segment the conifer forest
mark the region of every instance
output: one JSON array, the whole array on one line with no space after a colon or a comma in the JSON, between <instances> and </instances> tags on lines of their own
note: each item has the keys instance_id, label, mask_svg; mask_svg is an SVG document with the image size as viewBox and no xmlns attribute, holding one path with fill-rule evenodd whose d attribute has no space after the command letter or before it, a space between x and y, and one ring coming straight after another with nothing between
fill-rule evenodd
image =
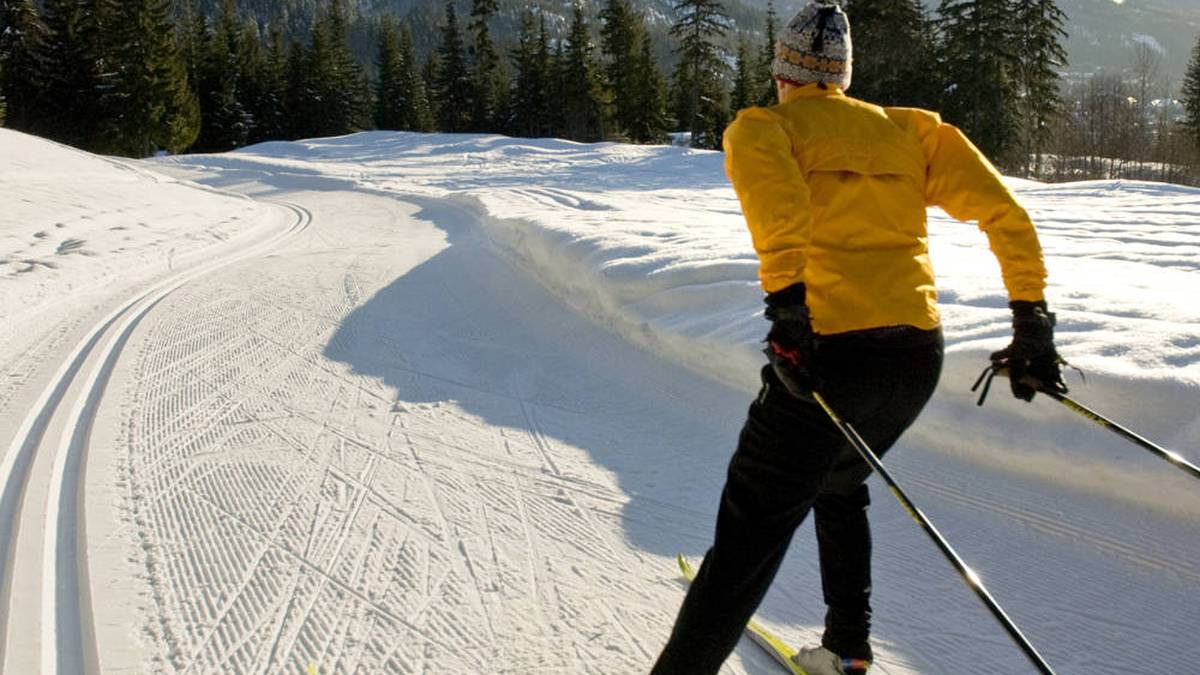
<instances>
[{"instance_id":1,"label":"conifer forest","mask_svg":"<svg viewBox=\"0 0 1200 675\"><path fill-rule=\"evenodd\" d=\"M668 22L633 0L600 0L551 15L542 4L468 0L396 14L365 14L345 0L315 0L306 12L272 20L250 0L0 0L0 125L99 153L136 157L160 153L221 152L265 141L340 135L369 129L488 133L594 142L667 143L679 131L697 148L720 149L722 131L740 108L776 102L770 68L775 37L788 20L769 2L764 12L724 6L721 0L674 0ZM1054 0L942 0L931 10L919 0L844 0L854 40L854 75L850 95L876 104L927 107L963 129L1005 173L1045 180L1129 178L1200 184L1200 34L1181 83L1164 81L1160 54L1145 46L1131 51L1127 68L1065 78L1068 19Z\"/></svg>"}]
</instances>

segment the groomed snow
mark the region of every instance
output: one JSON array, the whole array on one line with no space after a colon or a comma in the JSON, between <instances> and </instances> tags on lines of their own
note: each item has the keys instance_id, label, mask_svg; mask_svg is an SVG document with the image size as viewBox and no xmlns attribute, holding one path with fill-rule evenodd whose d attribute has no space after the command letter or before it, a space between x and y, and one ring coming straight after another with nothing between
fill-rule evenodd
<instances>
[{"instance_id":1,"label":"groomed snow","mask_svg":"<svg viewBox=\"0 0 1200 675\"><path fill-rule=\"evenodd\" d=\"M96 659L105 666L172 672L350 670L409 672L637 672L648 668L682 595L669 558L678 550L698 559L707 543L723 469L756 381L764 323L753 252L718 152L476 136L376 132L141 162L107 160L0 129L0 304L6 384L0 438L7 448L36 393L100 309L177 270L181 255L196 265L283 228L282 202L309 219L268 254L193 279L150 309L117 359L87 452L87 547ZM932 210L930 234L949 352L940 390L924 416L886 460L902 482L1060 673L1128 673L1155 665L1184 673L1200 656L1191 634L1200 593L1200 489L1194 479L1047 400L1014 402L1000 381L983 409L968 390L990 353L1007 342L1009 316L996 265L979 230ZM1087 377L1068 376L1077 398L1195 461L1200 460L1200 275L1200 190L1154 183L1096 182L1050 185L1014 180L1011 185L1037 221L1046 253L1060 352ZM1024 672L1023 658L883 488L875 490L877 635L883 674ZM823 614L807 525L762 610L762 619L794 643L814 640ZM756 647L744 643L725 668L730 673L777 672ZM15 646L13 618L8 623L8 668L39 663ZM36 619L19 587L9 594L9 616Z\"/></svg>"}]
</instances>

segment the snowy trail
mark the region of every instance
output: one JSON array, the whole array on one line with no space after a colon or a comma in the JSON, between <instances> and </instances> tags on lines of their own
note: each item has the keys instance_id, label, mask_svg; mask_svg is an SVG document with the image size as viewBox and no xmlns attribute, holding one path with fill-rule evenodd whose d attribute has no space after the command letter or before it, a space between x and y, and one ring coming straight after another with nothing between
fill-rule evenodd
<instances>
[{"instance_id":1,"label":"snowy trail","mask_svg":"<svg viewBox=\"0 0 1200 675\"><path fill-rule=\"evenodd\" d=\"M140 607L126 607L97 623L100 646L150 623L150 652L100 653L102 663L149 658L156 669L187 672L354 672L632 673L645 671L665 636L683 589L672 576L674 551L700 556L707 543L723 470L749 396L663 361L578 315L501 257L479 230L475 213L438 200L331 191L286 194L314 213L310 231L268 259L232 267L165 298L132 342L137 365L124 372L119 426L105 438L125 453L95 475L96 494L113 484L125 485L139 555L132 569L114 563L94 586L146 580ZM1061 673L1135 673L1142 663L1130 642L1159 654L1165 665L1185 672L1197 655L1182 649L1193 606L1178 601L1200 585L1195 523L1168 514L1136 513L1124 503L1048 490L1046 486L913 446L900 446L888 459L916 498ZM885 491L876 487L877 613L881 674L1025 672L1026 662ZM810 532L805 526L761 614L765 622L796 643L815 640L822 611ZM775 665L745 643L725 669L730 673L774 673Z\"/></svg>"},{"instance_id":2,"label":"snowy trail","mask_svg":"<svg viewBox=\"0 0 1200 675\"><path fill-rule=\"evenodd\" d=\"M671 588L670 571L622 542L621 513L629 498L564 434L601 442L628 463L654 447L703 442L696 430L679 432L691 415L678 407L684 392L635 392L666 368L641 354L632 365L627 345L581 321L472 241L461 211L430 204L414 222L401 203L347 194L314 197L314 230L276 263L240 267L208 283L191 285L165 301L148 324L125 410L128 477L146 551L170 666L184 671L346 669L452 672L636 672L652 655L646 635L660 633L669 608L646 604L642 589ZM684 520L693 539L709 527L706 518L680 505L654 501L652 508ZM464 241L444 250L445 236L422 219L450 225ZM651 431L646 408L668 414L675 423ZM697 376L673 373L658 380L707 388ZM697 498L706 503L715 487L712 476ZM328 238L335 229L347 244L332 247ZM572 370L582 381L559 381Z\"/></svg>"},{"instance_id":3,"label":"snowy trail","mask_svg":"<svg viewBox=\"0 0 1200 675\"><path fill-rule=\"evenodd\" d=\"M98 405L126 341L146 313L181 286L230 263L270 250L307 224L306 214L298 207L289 207L294 220L290 229L246 249L165 278L128 300L98 321L69 352L19 425L0 466L0 545L4 565L0 572L0 602L5 607L0 623L5 669L17 672L95 672L98 668L92 631L86 529L79 517L83 510L79 500L89 438ZM41 625L40 638L30 640L30 626Z\"/></svg>"},{"instance_id":4,"label":"snowy trail","mask_svg":"<svg viewBox=\"0 0 1200 675\"><path fill-rule=\"evenodd\" d=\"M724 469L751 396L762 320L742 223L716 155L671 149L466 136L366 134L125 166L0 131L0 141L26 149L0 158L0 187L21 196L18 217L0 220L0 309L18 308L1 341L0 434L7 447L0 484L5 672L175 672L635 673L647 671L684 593L671 557L681 551L696 561L708 544ZM1006 314L980 233L931 213L951 347L940 390L919 423L884 461L1060 674L1114 675L1158 669L1189 673L1199 661L1200 496L1191 478L1047 401L1024 405L997 391L982 410L967 391L985 354L1007 335ZM1090 377L1073 393L1195 460L1197 336L1194 220L1200 192L1170 186L1091 184L1019 187L1045 223L1064 343ZM876 669L881 675L1031 672L1020 653L878 481L874 481ZM815 641L823 613L811 526L803 527L760 613L761 621L795 644ZM722 673L769 675L778 668L745 640ZM176 248L198 259L219 254L224 266L176 286ZM303 227L258 256L234 261L228 254L292 224ZM95 256L69 255L71 239L86 239ZM67 199L70 219L50 207Z\"/></svg>"}]
</instances>

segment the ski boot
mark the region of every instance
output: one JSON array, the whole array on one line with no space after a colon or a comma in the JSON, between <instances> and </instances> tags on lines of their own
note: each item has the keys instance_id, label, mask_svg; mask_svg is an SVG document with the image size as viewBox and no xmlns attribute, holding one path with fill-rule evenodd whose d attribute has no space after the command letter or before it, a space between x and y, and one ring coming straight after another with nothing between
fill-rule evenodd
<instances>
[{"instance_id":1,"label":"ski boot","mask_svg":"<svg viewBox=\"0 0 1200 675\"><path fill-rule=\"evenodd\" d=\"M793 661L809 675L865 675L870 665L870 661L841 657L823 646L802 648L792 657Z\"/></svg>"}]
</instances>

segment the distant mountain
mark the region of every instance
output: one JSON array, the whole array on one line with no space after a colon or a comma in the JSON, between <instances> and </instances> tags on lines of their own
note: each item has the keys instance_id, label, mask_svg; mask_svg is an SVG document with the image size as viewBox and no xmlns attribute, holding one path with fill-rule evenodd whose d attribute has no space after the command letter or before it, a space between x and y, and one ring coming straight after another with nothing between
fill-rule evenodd
<instances>
[{"instance_id":1,"label":"distant mountain","mask_svg":"<svg viewBox=\"0 0 1200 675\"><path fill-rule=\"evenodd\" d=\"M1192 50L1200 36L1200 0L1126 0L1120 4L1113 0L1060 0L1060 6L1070 19L1068 45L1071 72L1086 73L1106 68L1118 69L1130 66L1132 47L1139 41L1162 53L1163 76L1169 79L1173 89L1177 89L1183 77Z\"/></svg>"}]
</instances>

